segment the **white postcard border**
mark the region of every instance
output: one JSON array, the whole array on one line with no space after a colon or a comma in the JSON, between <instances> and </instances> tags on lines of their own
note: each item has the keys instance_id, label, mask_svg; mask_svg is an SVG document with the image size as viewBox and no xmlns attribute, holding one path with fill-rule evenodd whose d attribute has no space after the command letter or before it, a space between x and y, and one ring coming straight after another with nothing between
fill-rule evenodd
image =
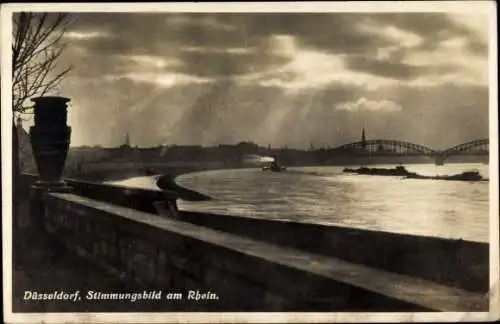
<instances>
[{"instance_id":1,"label":"white postcard border","mask_svg":"<svg viewBox=\"0 0 500 324\"><path fill-rule=\"evenodd\" d=\"M12 167L12 109L2 109L2 203L3 259L4 311L6 323L30 323L35 322L56 323L111 323L115 322L130 323L191 323L222 322L245 323L253 322L264 323L386 322L426 322L491 321L500 319L499 254L498 153L498 122L497 23L495 3L491 1L422 1L404 2L398 1L368 2L302 2L195 3L73 3L45 4L39 3L3 4L1 8L1 94L2 107L9 107L11 103L11 77L11 61L12 13L17 11L108 12L248 12L394 12L448 11L469 13L475 11L490 14L490 46L489 50L490 70L490 236L490 312L380 313L250 313L184 313L180 312L164 313L12 313L12 307Z\"/></svg>"}]
</instances>

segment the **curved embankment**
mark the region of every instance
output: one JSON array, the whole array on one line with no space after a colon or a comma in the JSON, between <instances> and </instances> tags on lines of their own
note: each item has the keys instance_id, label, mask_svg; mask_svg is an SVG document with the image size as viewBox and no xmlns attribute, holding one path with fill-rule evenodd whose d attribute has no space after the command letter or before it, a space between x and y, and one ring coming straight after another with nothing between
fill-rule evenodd
<instances>
[{"instance_id":1,"label":"curved embankment","mask_svg":"<svg viewBox=\"0 0 500 324\"><path fill-rule=\"evenodd\" d=\"M178 195L179 198L188 201L202 201L211 200L211 197L183 187L174 182L176 177L183 174L202 171L206 170L202 168L186 167L166 167L152 170L148 168L138 169L139 168L127 169L101 170L70 175L70 178L90 182L100 182L125 180L129 178L145 176L150 176L159 175L156 184L159 189L174 192Z\"/></svg>"},{"instance_id":2,"label":"curved embankment","mask_svg":"<svg viewBox=\"0 0 500 324\"><path fill-rule=\"evenodd\" d=\"M175 178L181 174L165 174L160 176L159 176L156 183L159 188L163 190L168 190L177 193L180 199L188 201L205 201L213 199L208 196L198 192L186 188L179 185L175 182Z\"/></svg>"},{"instance_id":3,"label":"curved embankment","mask_svg":"<svg viewBox=\"0 0 500 324\"><path fill-rule=\"evenodd\" d=\"M121 168L97 170L72 174L70 173L64 175L64 178L70 178L94 182L117 181L124 180L135 177L146 176L150 176L162 174L168 174L176 176L181 174L199 171L203 171L199 168L187 167L175 167L165 166L167 167L153 169L147 168Z\"/></svg>"}]
</instances>

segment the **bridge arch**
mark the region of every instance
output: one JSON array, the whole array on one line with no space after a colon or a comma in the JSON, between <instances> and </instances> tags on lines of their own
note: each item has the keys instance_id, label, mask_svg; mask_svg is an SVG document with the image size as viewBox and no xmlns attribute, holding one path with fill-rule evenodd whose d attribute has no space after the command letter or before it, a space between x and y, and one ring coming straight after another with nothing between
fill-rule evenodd
<instances>
[{"instance_id":1,"label":"bridge arch","mask_svg":"<svg viewBox=\"0 0 500 324\"><path fill-rule=\"evenodd\" d=\"M436 151L426 146L409 142L396 140L374 139L376 140L371 140L359 141L345 144L338 146L333 149L336 151L351 151L373 153L383 153L385 152L394 154L394 153L402 155L418 154L422 154L431 157L435 156Z\"/></svg>"},{"instance_id":2,"label":"bridge arch","mask_svg":"<svg viewBox=\"0 0 500 324\"><path fill-rule=\"evenodd\" d=\"M462 152L471 151L475 149L479 149L479 153L488 154L489 152L489 139L481 139L477 140L471 141L454 146L445 150L441 151L439 155L443 160L453 155L458 154Z\"/></svg>"}]
</instances>

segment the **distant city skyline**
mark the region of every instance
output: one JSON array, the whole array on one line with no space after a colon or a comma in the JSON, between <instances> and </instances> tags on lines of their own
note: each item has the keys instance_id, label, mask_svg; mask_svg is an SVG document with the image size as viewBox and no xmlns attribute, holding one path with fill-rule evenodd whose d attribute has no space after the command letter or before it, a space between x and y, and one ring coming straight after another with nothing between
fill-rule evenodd
<instances>
[{"instance_id":1,"label":"distant city skyline","mask_svg":"<svg viewBox=\"0 0 500 324\"><path fill-rule=\"evenodd\" d=\"M257 143L250 140L244 140L232 143L221 143L208 145L194 144L188 144L164 143L153 145L139 145L132 143L131 138L129 133L126 133L124 137L125 139L123 143L119 143L115 145L87 144L79 145L71 145L71 148L86 148L109 149L114 149L124 147L144 149L178 147L197 147L208 148L232 146L236 147L236 146L244 144L250 144L261 148L274 149L284 149L304 151L308 151L339 148L348 144L352 144L356 142L363 143L370 140L380 140L373 138L372 139L365 137L367 136L364 127L361 131L361 137L357 139L354 139L349 142L332 145L315 146L314 142L310 142L308 147L298 147L285 145L277 146L272 146L271 144ZM438 151L452 148L450 147L442 148L427 147L430 149ZM483 138L479 140L484 140L489 138ZM30 135L25 131L26 136ZM457 145L466 143L463 143L457 143ZM415 144L419 143L412 143Z\"/></svg>"},{"instance_id":2,"label":"distant city skyline","mask_svg":"<svg viewBox=\"0 0 500 324\"><path fill-rule=\"evenodd\" d=\"M189 14L83 13L74 15L75 20L64 38L67 47L61 59L61 66L71 63L75 67L61 85L61 94L70 98L69 123L73 128L72 146L97 145L108 147L122 145L128 132L132 146L183 145L212 146L250 141L263 146L308 148L312 142L315 147L333 147L360 139L362 127L366 130L367 139L383 138L409 141L438 149L488 136L489 117L488 68L488 16L479 14L415 13L295 13Z\"/></svg>"}]
</instances>

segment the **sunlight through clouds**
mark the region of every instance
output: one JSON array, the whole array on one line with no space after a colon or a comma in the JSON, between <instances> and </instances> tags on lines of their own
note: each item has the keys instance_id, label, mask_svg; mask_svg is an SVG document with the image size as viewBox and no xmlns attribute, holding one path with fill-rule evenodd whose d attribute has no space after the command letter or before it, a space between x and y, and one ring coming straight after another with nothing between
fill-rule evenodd
<instances>
[{"instance_id":1,"label":"sunlight through clouds","mask_svg":"<svg viewBox=\"0 0 500 324\"><path fill-rule=\"evenodd\" d=\"M90 32L86 31L69 31L71 32L67 32L62 36L65 38L78 40L93 39L91 38L105 37L109 36L109 34L104 32L98 31L94 31Z\"/></svg>"},{"instance_id":2,"label":"sunlight through clouds","mask_svg":"<svg viewBox=\"0 0 500 324\"><path fill-rule=\"evenodd\" d=\"M105 126L100 120L77 127L88 142L119 143L124 129L133 129L138 145L161 143L205 144L251 140L280 145L288 141L290 128L301 126L309 139L298 139L293 145L308 146L311 138L330 145L348 140L364 121L354 111L369 112L370 132L391 135L377 116L394 119L391 123L407 130L410 141L421 143L433 141L442 146L485 136L488 118L488 18L484 15L472 14L423 13L323 13L319 14L253 13L170 13L162 14L102 13L98 15L87 13L78 14L65 39L67 49L61 58L61 64L75 67L63 85L66 95L85 108L77 111L82 120L92 119L97 114L107 115L103 120L113 118L117 106L124 110L123 119L114 120L113 137L105 138L97 130ZM465 129L453 138L445 139L415 127L422 124ZM181 118L182 124L169 134L165 126ZM115 99L129 95L131 99L117 103ZM160 131L155 124L155 120L164 120ZM136 116L149 116L144 120Z\"/></svg>"},{"instance_id":3,"label":"sunlight through clouds","mask_svg":"<svg viewBox=\"0 0 500 324\"><path fill-rule=\"evenodd\" d=\"M191 76L183 74L173 73L131 73L123 76L133 80L141 82L152 83L165 88L171 87L179 85L198 84L210 82L211 80L207 78L203 78Z\"/></svg>"},{"instance_id":4,"label":"sunlight through clouds","mask_svg":"<svg viewBox=\"0 0 500 324\"><path fill-rule=\"evenodd\" d=\"M288 64L276 71L273 77L261 80L260 85L265 86L275 86L284 88L291 92L312 89L316 89L325 87L333 83L340 83L365 87L369 89L376 89L382 86L386 86L396 81L389 79L347 69L344 62L346 56L307 51L296 51L293 60Z\"/></svg>"},{"instance_id":5,"label":"sunlight through clouds","mask_svg":"<svg viewBox=\"0 0 500 324\"><path fill-rule=\"evenodd\" d=\"M108 75L103 78L107 81L117 81L121 79L127 79L138 82L149 84L163 88L170 88L176 86L180 86L192 84L200 84L212 82L212 79L190 76L185 74L175 73L165 73L143 72L131 73L115 75Z\"/></svg>"},{"instance_id":6,"label":"sunlight through clouds","mask_svg":"<svg viewBox=\"0 0 500 324\"><path fill-rule=\"evenodd\" d=\"M360 24L359 29L364 32L369 34L380 35L388 38L396 42L398 46L407 47L413 47L418 45L422 43L423 38L416 34L411 32L405 31L396 27L391 25L387 26L381 26L374 23L363 23L365 24Z\"/></svg>"},{"instance_id":7,"label":"sunlight through clouds","mask_svg":"<svg viewBox=\"0 0 500 324\"><path fill-rule=\"evenodd\" d=\"M132 62L134 62L142 66L158 68L164 68L168 66L174 66L179 63L179 61L174 59L168 59L161 57L157 56L141 55L132 55L128 56L124 56L124 59L128 59Z\"/></svg>"},{"instance_id":8,"label":"sunlight through clouds","mask_svg":"<svg viewBox=\"0 0 500 324\"><path fill-rule=\"evenodd\" d=\"M297 51L295 40L293 36L285 35L272 35L270 40L271 44L272 52L276 55L286 57L291 57L293 58Z\"/></svg>"},{"instance_id":9,"label":"sunlight through clouds","mask_svg":"<svg viewBox=\"0 0 500 324\"><path fill-rule=\"evenodd\" d=\"M439 80L450 80L457 83L471 82L465 80L474 80L474 83L479 84L488 85L489 81L488 68L488 61L477 55L464 55L465 47L465 42L463 38L455 38L442 42L440 46L434 50L430 51L416 51L407 54L403 62L417 66L439 67L442 66L455 66L454 72L436 74L432 76L422 77L419 79L429 79L434 85Z\"/></svg>"},{"instance_id":10,"label":"sunlight through clouds","mask_svg":"<svg viewBox=\"0 0 500 324\"><path fill-rule=\"evenodd\" d=\"M488 15L484 14L472 13L450 13L450 18L456 23L465 26L475 33L475 35L481 38L481 40L487 42L489 37L489 22Z\"/></svg>"},{"instance_id":11,"label":"sunlight through clouds","mask_svg":"<svg viewBox=\"0 0 500 324\"><path fill-rule=\"evenodd\" d=\"M348 102L337 105L337 110L342 110L354 112L364 111L379 112L398 112L402 110L402 107L392 101L387 100L383 100L379 101L369 100L363 97L354 102Z\"/></svg>"}]
</instances>

